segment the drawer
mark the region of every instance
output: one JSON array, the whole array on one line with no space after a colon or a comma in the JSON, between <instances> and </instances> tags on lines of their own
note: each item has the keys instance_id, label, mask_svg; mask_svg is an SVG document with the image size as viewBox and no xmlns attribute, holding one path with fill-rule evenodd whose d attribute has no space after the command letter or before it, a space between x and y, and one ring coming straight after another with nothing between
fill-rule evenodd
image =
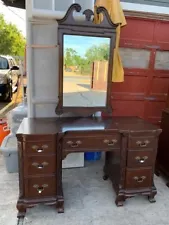
<instances>
[{"instance_id":1,"label":"drawer","mask_svg":"<svg viewBox=\"0 0 169 225\"><path fill-rule=\"evenodd\" d=\"M63 149L71 150L74 151L82 149L103 149L108 150L113 149L120 148L120 135L116 134L112 135L100 136L96 136L90 137L92 136L80 137L67 137L63 139Z\"/></svg>"},{"instance_id":2,"label":"drawer","mask_svg":"<svg viewBox=\"0 0 169 225\"><path fill-rule=\"evenodd\" d=\"M135 136L137 137L129 137L129 141L128 148L131 149L137 149L135 150L140 149L151 148L151 149L155 147L156 145L156 139L155 137L145 136L141 136L143 137L137 136L139 137Z\"/></svg>"},{"instance_id":3,"label":"drawer","mask_svg":"<svg viewBox=\"0 0 169 225\"><path fill-rule=\"evenodd\" d=\"M55 145L53 142L41 141L38 142L38 141L34 142L25 142L23 143L24 147L24 152L27 154L36 154L41 155L43 154L54 153L56 152Z\"/></svg>"},{"instance_id":4,"label":"drawer","mask_svg":"<svg viewBox=\"0 0 169 225\"><path fill-rule=\"evenodd\" d=\"M25 157L24 162L25 160L25 169L24 176L34 175L39 174L52 174L56 173L56 155L49 156L47 155L45 156L33 156Z\"/></svg>"},{"instance_id":5,"label":"drawer","mask_svg":"<svg viewBox=\"0 0 169 225\"><path fill-rule=\"evenodd\" d=\"M133 150L129 150L128 153L127 162L127 166L130 167L136 167L153 166L155 161L155 155L156 155L154 151L152 150L139 150L137 151Z\"/></svg>"},{"instance_id":6,"label":"drawer","mask_svg":"<svg viewBox=\"0 0 169 225\"><path fill-rule=\"evenodd\" d=\"M50 176L52 177L41 177L31 178L25 179L25 197L30 198L36 198L52 196L56 196L56 177L54 176Z\"/></svg>"},{"instance_id":7,"label":"drawer","mask_svg":"<svg viewBox=\"0 0 169 225\"><path fill-rule=\"evenodd\" d=\"M145 168L143 169L127 169L126 172L126 178L125 187L129 189L142 188L147 187L151 187L152 185L152 178L153 174L152 173L152 169L150 168Z\"/></svg>"}]
</instances>

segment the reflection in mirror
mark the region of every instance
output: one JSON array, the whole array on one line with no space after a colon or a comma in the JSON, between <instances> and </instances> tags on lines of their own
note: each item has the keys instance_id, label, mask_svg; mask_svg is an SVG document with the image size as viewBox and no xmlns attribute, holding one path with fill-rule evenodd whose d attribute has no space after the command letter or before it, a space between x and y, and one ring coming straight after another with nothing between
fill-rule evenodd
<instances>
[{"instance_id":1,"label":"reflection in mirror","mask_svg":"<svg viewBox=\"0 0 169 225\"><path fill-rule=\"evenodd\" d=\"M107 93L108 66L110 47L110 39L101 37L80 36L72 35L64 35L64 56L63 79L63 107L106 107Z\"/></svg>"}]
</instances>

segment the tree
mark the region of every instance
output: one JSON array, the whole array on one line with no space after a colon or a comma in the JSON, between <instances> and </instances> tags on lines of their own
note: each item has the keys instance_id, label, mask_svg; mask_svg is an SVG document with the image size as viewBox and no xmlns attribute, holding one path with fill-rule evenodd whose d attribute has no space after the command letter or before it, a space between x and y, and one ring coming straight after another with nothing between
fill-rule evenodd
<instances>
[{"instance_id":1,"label":"tree","mask_svg":"<svg viewBox=\"0 0 169 225\"><path fill-rule=\"evenodd\" d=\"M76 59L77 53L74 49L70 48L66 48L64 54L64 64L66 68L70 66L72 66L76 65Z\"/></svg>"},{"instance_id":2,"label":"tree","mask_svg":"<svg viewBox=\"0 0 169 225\"><path fill-rule=\"evenodd\" d=\"M64 62L65 68L69 67L70 66L76 66L82 75L83 74L90 74L92 66L92 62L100 60L98 61L108 60L109 56L109 46L106 42L105 44L98 45L94 45L87 49L85 55L86 56L80 56L74 49L70 48L66 48L64 54Z\"/></svg>"},{"instance_id":3,"label":"tree","mask_svg":"<svg viewBox=\"0 0 169 225\"><path fill-rule=\"evenodd\" d=\"M98 60L108 60L109 56L109 45L107 44L102 44L98 46L96 45L92 46L88 49L87 50L85 56L88 60L91 63Z\"/></svg>"},{"instance_id":4,"label":"tree","mask_svg":"<svg viewBox=\"0 0 169 225\"><path fill-rule=\"evenodd\" d=\"M4 19L3 15L0 15L0 54L7 55L12 55L23 56L24 54L24 52L26 41L22 34L20 32L15 25L6 23Z\"/></svg>"}]
</instances>

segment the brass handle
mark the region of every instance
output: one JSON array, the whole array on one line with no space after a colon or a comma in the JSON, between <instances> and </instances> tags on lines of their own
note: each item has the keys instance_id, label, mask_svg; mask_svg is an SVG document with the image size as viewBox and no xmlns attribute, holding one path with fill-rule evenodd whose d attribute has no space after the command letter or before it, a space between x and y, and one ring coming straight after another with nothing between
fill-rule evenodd
<instances>
[{"instance_id":1,"label":"brass handle","mask_svg":"<svg viewBox=\"0 0 169 225\"><path fill-rule=\"evenodd\" d=\"M137 141L136 144L140 147L145 147L151 142L147 140L142 142L141 141Z\"/></svg>"},{"instance_id":2,"label":"brass handle","mask_svg":"<svg viewBox=\"0 0 169 225\"><path fill-rule=\"evenodd\" d=\"M38 193L41 194L45 189L46 188L48 187L48 184L44 184L41 186L40 186L36 184L32 186L34 187L32 188L36 188Z\"/></svg>"},{"instance_id":3,"label":"brass handle","mask_svg":"<svg viewBox=\"0 0 169 225\"><path fill-rule=\"evenodd\" d=\"M139 183L142 183L146 178L146 176L139 177L135 176L133 179Z\"/></svg>"},{"instance_id":4,"label":"brass handle","mask_svg":"<svg viewBox=\"0 0 169 225\"><path fill-rule=\"evenodd\" d=\"M45 151L46 148L47 150L48 146L49 145L43 145L42 147L36 146L38 145L33 145L32 148L33 149L39 153L41 153Z\"/></svg>"},{"instance_id":5,"label":"brass handle","mask_svg":"<svg viewBox=\"0 0 169 225\"><path fill-rule=\"evenodd\" d=\"M148 156L140 157L138 156L134 158L138 161L138 162L142 164L142 163L146 163L145 162L148 158Z\"/></svg>"},{"instance_id":6,"label":"brass handle","mask_svg":"<svg viewBox=\"0 0 169 225\"><path fill-rule=\"evenodd\" d=\"M36 151L39 153L41 153L45 150L41 149L38 149Z\"/></svg>"},{"instance_id":7,"label":"brass handle","mask_svg":"<svg viewBox=\"0 0 169 225\"><path fill-rule=\"evenodd\" d=\"M107 144L109 145L107 146L114 146L117 142L117 140L115 139L111 140L104 140L104 143Z\"/></svg>"},{"instance_id":8,"label":"brass handle","mask_svg":"<svg viewBox=\"0 0 169 225\"><path fill-rule=\"evenodd\" d=\"M76 148L79 147L79 146L82 142L79 140L74 143L73 141L68 141L67 144L71 146L72 148Z\"/></svg>"},{"instance_id":9,"label":"brass handle","mask_svg":"<svg viewBox=\"0 0 169 225\"><path fill-rule=\"evenodd\" d=\"M42 169L50 163L44 162L41 164L35 162L33 163L32 164L32 165L39 169Z\"/></svg>"}]
</instances>

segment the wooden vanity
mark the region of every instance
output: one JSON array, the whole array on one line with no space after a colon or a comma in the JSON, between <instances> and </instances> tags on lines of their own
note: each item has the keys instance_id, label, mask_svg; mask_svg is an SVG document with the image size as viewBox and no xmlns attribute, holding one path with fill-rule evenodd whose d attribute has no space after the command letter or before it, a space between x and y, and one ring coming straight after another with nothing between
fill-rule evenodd
<instances>
[{"instance_id":1,"label":"wooden vanity","mask_svg":"<svg viewBox=\"0 0 169 225\"><path fill-rule=\"evenodd\" d=\"M161 131L159 128L146 122L139 118L131 117L120 117L112 119L108 118L81 118L49 119L24 119L17 134L19 154L19 171L20 193L17 205L18 212L18 217L22 217L26 214L26 209L41 203L49 205L55 205L60 213L64 211L64 200L62 186L62 161L69 153L78 152L82 152L99 151L106 152L106 156L103 177L105 179L110 178L115 189L117 196L115 201L118 206L122 206L125 199L139 194L148 196L150 202L155 202L154 196L157 192L153 182L154 172L154 166L156 157L158 137Z\"/></svg>"},{"instance_id":2,"label":"wooden vanity","mask_svg":"<svg viewBox=\"0 0 169 225\"><path fill-rule=\"evenodd\" d=\"M119 24L113 24L106 9L102 7L96 9L96 16L103 15L100 24L95 24L92 19L94 14L91 10L85 10L83 14L86 20L78 22L74 20L73 11L80 12L81 8L79 4L73 4L68 10L64 18L58 21L59 68L59 82L58 86L59 90L58 101L56 104L56 110L57 118L35 119L28 118L24 119L17 133L19 156L19 182L20 192L17 204L18 213L18 217L25 217L26 209L41 203L49 205L55 205L60 213L64 213L64 200L62 186L62 161L69 153L82 152L93 152L97 151L106 152L103 178L111 180L117 195L115 202L117 206L122 206L126 199L139 194L147 196L150 202L155 202L154 196L157 192L153 181L158 139L161 129L136 117L112 117L112 113L113 109L111 91L112 87L113 53L115 45L116 35L116 29ZM92 65L98 61L107 64L107 69L103 71L105 73L98 75L103 77L104 83L104 90L93 89L92 80ZM96 117L96 113L104 113L107 118ZM97 79L98 73L94 78Z\"/></svg>"}]
</instances>

